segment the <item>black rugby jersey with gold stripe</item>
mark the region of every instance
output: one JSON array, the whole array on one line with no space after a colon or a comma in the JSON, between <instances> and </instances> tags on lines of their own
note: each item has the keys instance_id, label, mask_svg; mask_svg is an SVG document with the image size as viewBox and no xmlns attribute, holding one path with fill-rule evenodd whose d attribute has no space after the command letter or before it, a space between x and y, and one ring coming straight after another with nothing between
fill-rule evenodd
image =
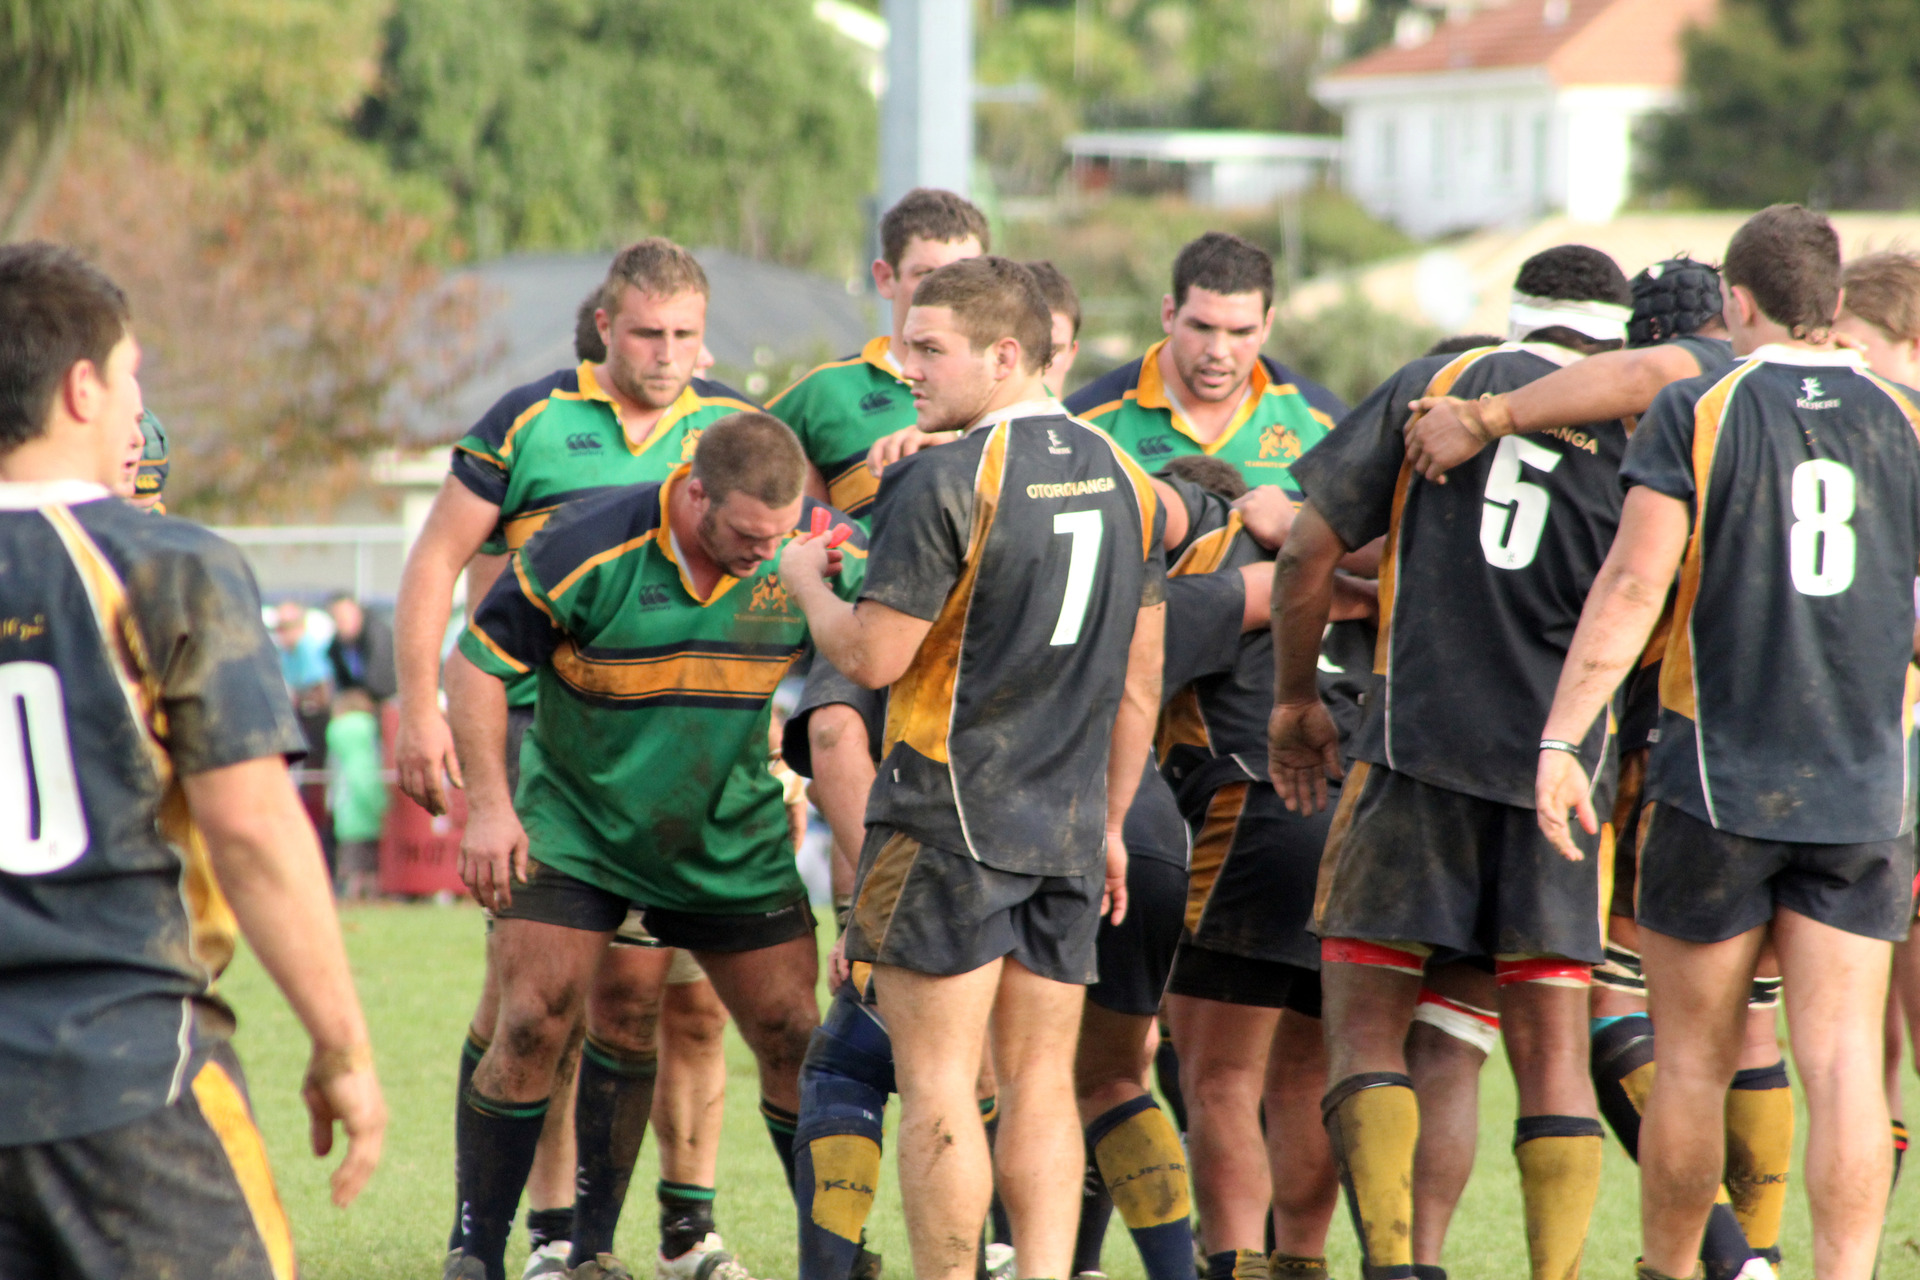
<instances>
[{"instance_id":1,"label":"black rugby jersey with gold stripe","mask_svg":"<svg viewBox=\"0 0 1920 1280\"><path fill-rule=\"evenodd\" d=\"M934 624L890 696L883 758L869 801L867 819L1006 871L1036 875L1089 875L1103 866L1106 780L1111 730L1121 697L1137 612L1164 598L1163 514L1145 473L1104 434L1068 416L1057 401L1030 401L992 415L961 439L887 468L875 505L873 554L861 595Z\"/></svg>"},{"instance_id":2,"label":"black rugby jersey with gold stripe","mask_svg":"<svg viewBox=\"0 0 1920 1280\"><path fill-rule=\"evenodd\" d=\"M233 954L236 926L184 801L181 778L258 758L305 751L251 574L237 549L195 524L134 509L95 485L63 482L43 485L0 484L0 1146L56 1141L123 1125L178 1099L208 1047L231 1032L234 1020L212 985Z\"/></svg>"},{"instance_id":3,"label":"black rugby jersey with gold stripe","mask_svg":"<svg viewBox=\"0 0 1920 1280\"><path fill-rule=\"evenodd\" d=\"M1765 345L1727 372L1673 383L1654 400L1621 469L1623 486L1643 485L1687 503L1693 516L1661 669L1659 737L1651 754L1645 793L1726 831L1755 838L1810 843L1856 843L1889 839L1910 829L1914 820L1913 706L1920 682L1912 667L1913 585L1920 554L1920 415L1913 392L1869 373L1854 354Z\"/></svg>"},{"instance_id":4,"label":"black rugby jersey with gold stripe","mask_svg":"<svg viewBox=\"0 0 1920 1280\"><path fill-rule=\"evenodd\" d=\"M1380 763L1435 786L1518 807L1532 808L1539 737L1585 597L1613 539L1622 502L1616 476L1628 435L1624 423L1610 421L1505 438L1449 473L1444 486L1425 481L1406 462L1403 433L1411 399L1447 393L1467 398L1513 390L1581 357L1570 349L1544 344L1509 344L1413 361L1369 396L1292 469L1308 498L1349 548L1387 535L1380 571L1380 622L1374 669L1381 682L1349 750L1356 758ZM1582 744L1581 759L1610 803L1609 714Z\"/></svg>"},{"instance_id":5,"label":"black rugby jersey with gold stripe","mask_svg":"<svg viewBox=\"0 0 1920 1280\"><path fill-rule=\"evenodd\" d=\"M524 739L515 808L528 834L532 856L579 879L653 907L718 914L752 913L784 906L798 889L782 785L770 772L770 696L809 641L804 615L778 581L776 555L743 580L724 574L704 597L694 592L667 522L672 489L691 474L681 466L664 483L631 486L572 502L514 555L460 638L462 654L503 681L533 671L537 679L536 713ZM855 529L834 587L850 599L864 575L866 541ZM807 498L799 527L819 508L845 524L845 516Z\"/></svg>"}]
</instances>

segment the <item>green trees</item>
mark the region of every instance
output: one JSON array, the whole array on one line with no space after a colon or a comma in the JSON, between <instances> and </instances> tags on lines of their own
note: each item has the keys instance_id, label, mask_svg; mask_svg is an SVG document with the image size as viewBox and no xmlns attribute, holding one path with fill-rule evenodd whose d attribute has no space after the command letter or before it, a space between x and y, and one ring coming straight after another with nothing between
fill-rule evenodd
<instances>
[{"instance_id":1,"label":"green trees","mask_svg":"<svg viewBox=\"0 0 1920 1280\"><path fill-rule=\"evenodd\" d=\"M1787 199L1843 208L1903 208L1920 202L1920 27L1911 0L1723 0L1718 23L1687 38L1686 107L1655 125L1646 187L1692 202L1721 207L1749 207Z\"/></svg>"},{"instance_id":2,"label":"green trees","mask_svg":"<svg viewBox=\"0 0 1920 1280\"><path fill-rule=\"evenodd\" d=\"M106 87L129 83L169 24L163 0L5 0L0 5L0 241L10 240L53 181L79 112L89 96Z\"/></svg>"},{"instance_id":3,"label":"green trees","mask_svg":"<svg viewBox=\"0 0 1920 1280\"><path fill-rule=\"evenodd\" d=\"M452 192L461 221L481 256L516 248L599 247L649 231L844 273L854 271L862 232L861 201L872 186L876 110L850 58L804 0L717 4L707 0L398 0L389 23L381 79L360 114L361 133L381 145L398 168L431 177Z\"/></svg>"}]
</instances>

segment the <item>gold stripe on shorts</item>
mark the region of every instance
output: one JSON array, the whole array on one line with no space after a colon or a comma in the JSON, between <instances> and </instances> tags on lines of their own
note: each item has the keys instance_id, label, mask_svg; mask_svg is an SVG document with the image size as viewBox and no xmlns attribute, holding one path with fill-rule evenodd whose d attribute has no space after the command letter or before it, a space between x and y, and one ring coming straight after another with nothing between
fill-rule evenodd
<instances>
[{"instance_id":1,"label":"gold stripe on shorts","mask_svg":"<svg viewBox=\"0 0 1920 1280\"><path fill-rule=\"evenodd\" d=\"M274 1280L293 1280L296 1275L293 1244L287 1217L274 1185L264 1146L244 1096L232 1078L217 1061L208 1061L195 1076L192 1087L199 1108L219 1140L227 1156L269 1260Z\"/></svg>"},{"instance_id":2,"label":"gold stripe on shorts","mask_svg":"<svg viewBox=\"0 0 1920 1280\"><path fill-rule=\"evenodd\" d=\"M854 918L876 956L882 953L886 936L903 892L906 880L922 847L919 842L904 834L896 833L882 845L861 884L854 908Z\"/></svg>"},{"instance_id":3,"label":"gold stripe on shorts","mask_svg":"<svg viewBox=\"0 0 1920 1280\"><path fill-rule=\"evenodd\" d=\"M1354 811L1366 786L1371 765L1363 761L1350 764L1319 865L1313 911L1313 923L1316 930L1323 923L1325 910L1345 839L1350 829Z\"/></svg>"},{"instance_id":4,"label":"gold stripe on shorts","mask_svg":"<svg viewBox=\"0 0 1920 1280\"><path fill-rule=\"evenodd\" d=\"M1190 866L1185 925L1190 932L1196 932L1219 876L1230 854L1248 791L1248 783L1222 785L1210 798L1202 827L1193 844Z\"/></svg>"}]
</instances>

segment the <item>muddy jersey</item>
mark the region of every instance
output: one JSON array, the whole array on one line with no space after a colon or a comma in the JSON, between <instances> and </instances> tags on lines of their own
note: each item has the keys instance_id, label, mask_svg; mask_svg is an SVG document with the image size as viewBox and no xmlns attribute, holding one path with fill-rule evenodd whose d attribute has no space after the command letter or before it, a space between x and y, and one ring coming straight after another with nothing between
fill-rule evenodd
<instances>
[{"instance_id":1,"label":"muddy jersey","mask_svg":"<svg viewBox=\"0 0 1920 1280\"><path fill-rule=\"evenodd\" d=\"M233 952L237 929L184 800L180 779L233 764L305 750L251 574L237 549L195 524L139 511L92 484L0 484L0 1146L56 1141L123 1125L177 1100L206 1052L232 1031L232 1015L212 990Z\"/></svg>"},{"instance_id":2,"label":"muddy jersey","mask_svg":"<svg viewBox=\"0 0 1920 1280\"><path fill-rule=\"evenodd\" d=\"M1623 486L1642 485L1688 503L1692 519L1661 671L1659 736L1650 759L1645 793L1726 831L1758 839L1828 844L1879 842L1907 832L1914 822L1913 706L1920 678L1912 669L1913 582L1920 557L1920 416L1914 392L1870 374L1855 354L1765 345L1727 372L1678 382L1663 390L1644 419L1620 474Z\"/></svg>"},{"instance_id":3,"label":"muddy jersey","mask_svg":"<svg viewBox=\"0 0 1920 1280\"><path fill-rule=\"evenodd\" d=\"M1223 598L1200 607L1203 598L1217 594L1211 582L1253 564L1271 565L1272 555L1245 530L1239 514L1222 498L1186 481L1163 477L1188 507L1189 533L1168 571L1168 627L1165 706L1155 745L1163 770L1188 811L1204 804L1206 794L1228 782L1266 783L1267 721L1274 705L1272 632L1266 627L1243 633L1244 586L1229 617L1222 612ZM1319 690L1346 741L1371 678L1372 626L1359 620L1329 625L1319 661Z\"/></svg>"},{"instance_id":4,"label":"muddy jersey","mask_svg":"<svg viewBox=\"0 0 1920 1280\"><path fill-rule=\"evenodd\" d=\"M1249 485L1278 484L1298 500L1299 493L1289 474L1290 466L1332 429L1347 407L1329 391L1263 355L1255 364L1246 396L1227 426L1211 442L1201 438L1188 422L1163 380L1158 358L1166 343L1163 339L1139 358L1086 385L1067 399L1068 409L1108 433L1148 470L1157 470L1175 456L1198 454L1218 457L1237 466Z\"/></svg>"},{"instance_id":5,"label":"muddy jersey","mask_svg":"<svg viewBox=\"0 0 1920 1280\"><path fill-rule=\"evenodd\" d=\"M890 337L882 336L870 340L859 354L816 367L768 402L767 410L790 426L827 484L830 503L866 526L880 482L866 463L868 451L880 438L917 423L917 413L910 390L890 354Z\"/></svg>"},{"instance_id":6,"label":"muddy jersey","mask_svg":"<svg viewBox=\"0 0 1920 1280\"><path fill-rule=\"evenodd\" d=\"M573 503L514 555L459 640L464 656L501 680L532 672L539 683L534 718L525 738L515 808L528 833L531 856L578 879L653 907L715 914L769 911L792 901L798 887L782 784L769 770L771 695L808 642L805 616L779 582L776 556L741 580L723 573L702 597L685 571L668 520L672 490L691 474L682 466L662 484L635 485ZM864 568L864 539L856 532L846 545L834 589L851 598ZM799 517L803 529L823 506L808 498Z\"/></svg>"},{"instance_id":7,"label":"muddy jersey","mask_svg":"<svg viewBox=\"0 0 1920 1280\"><path fill-rule=\"evenodd\" d=\"M887 468L875 507L872 552L861 596L933 624L909 667L891 689L882 759L866 818L938 847L964 853L996 869L1031 875L1081 876L1103 867L1109 745L1138 611L1163 599L1162 513L1147 475L1104 434L1068 416L1059 402L1042 400L1010 406L977 425L963 438Z\"/></svg>"},{"instance_id":8,"label":"muddy jersey","mask_svg":"<svg viewBox=\"0 0 1920 1280\"><path fill-rule=\"evenodd\" d=\"M1381 617L1374 669L1380 680L1349 751L1435 786L1509 805L1532 808L1540 734L1584 600L1618 526L1621 501L1617 475L1628 432L1618 420L1504 438L1434 484L1418 476L1406 462L1403 437L1410 401L1423 395L1477 396L1514 390L1580 357L1552 344L1511 344L1414 361L1376 390L1293 469L1308 498L1349 548L1387 535L1380 573ZM1581 746L1581 761L1596 782L1611 775L1610 716L1602 716Z\"/></svg>"}]
</instances>

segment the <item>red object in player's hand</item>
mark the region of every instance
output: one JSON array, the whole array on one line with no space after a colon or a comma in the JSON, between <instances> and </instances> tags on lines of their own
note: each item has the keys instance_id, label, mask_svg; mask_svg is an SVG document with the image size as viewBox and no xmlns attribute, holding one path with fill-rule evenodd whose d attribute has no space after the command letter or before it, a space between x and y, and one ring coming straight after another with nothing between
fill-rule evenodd
<instances>
[{"instance_id":1,"label":"red object in player's hand","mask_svg":"<svg viewBox=\"0 0 1920 1280\"><path fill-rule=\"evenodd\" d=\"M852 536L852 530L850 526L842 524L834 526L826 544L829 549L836 548Z\"/></svg>"},{"instance_id":2,"label":"red object in player's hand","mask_svg":"<svg viewBox=\"0 0 1920 1280\"><path fill-rule=\"evenodd\" d=\"M811 515L810 536L817 536L827 531L829 514L825 508L815 507Z\"/></svg>"}]
</instances>

